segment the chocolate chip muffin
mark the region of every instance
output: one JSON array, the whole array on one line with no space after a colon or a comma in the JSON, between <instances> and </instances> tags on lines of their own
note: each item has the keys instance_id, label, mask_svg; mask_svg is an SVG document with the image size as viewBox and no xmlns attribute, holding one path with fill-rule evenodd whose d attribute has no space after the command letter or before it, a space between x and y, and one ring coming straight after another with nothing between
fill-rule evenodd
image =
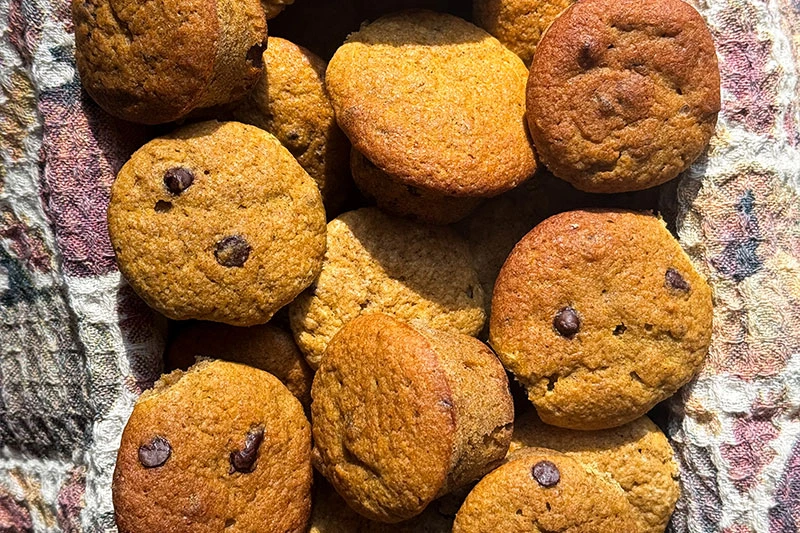
<instances>
[{"instance_id":1,"label":"chocolate chip muffin","mask_svg":"<svg viewBox=\"0 0 800 533\"><path fill-rule=\"evenodd\" d=\"M513 406L504 369L491 351L479 341L463 335L440 332L417 325L413 327L384 314L370 314L353 319L331 341L312 385L312 411L315 465L354 510L372 520L394 523L419 515L433 499L479 478L498 464L506 453L512 430Z\"/></svg>"},{"instance_id":2,"label":"chocolate chip muffin","mask_svg":"<svg viewBox=\"0 0 800 533\"><path fill-rule=\"evenodd\" d=\"M332 106L325 90L324 77L327 64L311 52L284 39L270 36L267 48L263 55L264 70L254 90L232 113L236 119L259 127L275 135L288 149L306 171L317 183L321 191L325 205L329 213L338 214L348 195L354 189L349 170L349 142L336 123Z\"/></svg>"},{"instance_id":3,"label":"chocolate chip muffin","mask_svg":"<svg viewBox=\"0 0 800 533\"><path fill-rule=\"evenodd\" d=\"M382 171L356 150L352 150L350 162L353 179L363 195L385 212L428 223L444 225L463 219L481 203L481 198L447 196L421 188L404 184Z\"/></svg>"},{"instance_id":4,"label":"chocolate chip muffin","mask_svg":"<svg viewBox=\"0 0 800 533\"><path fill-rule=\"evenodd\" d=\"M552 21L576 0L473 0L473 19L476 24L494 36L503 44L520 57L526 65L530 65L539 40Z\"/></svg>"},{"instance_id":5,"label":"chocolate chip muffin","mask_svg":"<svg viewBox=\"0 0 800 533\"><path fill-rule=\"evenodd\" d=\"M325 246L325 215L319 191L314 182L276 138L258 128L234 122L221 123L212 121L189 126L145 144L121 169L112 188L108 217L110 235L120 270L132 287L149 305L170 318L210 320L240 326L262 324L310 284L321 269Z\"/></svg>"},{"instance_id":6,"label":"chocolate chip muffin","mask_svg":"<svg viewBox=\"0 0 800 533\"><path fill-rule=\"evenodd\" d=\"M121 533L160 531L201 533L269 531L304 532L310 514L312 473L310 458L311 448L310 426L297 399L275 378L266 372L243 365L220 361L204 361L187 372L176 371L163 377L152 390L144 393L137 402L123 433L113 478L112 491L117 525Z\"/></svg>"},{"instance_id":7,"label":"chocolate chip muffin","mask_svg":"<svg viewBox=\"0 0 800 533\"><path fill-rule=\"evenodd\" d=\"M193 321L180 327L177 333L168 345L165 354L165 367L186 370L197 362L196 358L216 358L248 365L270 373L279 379L298 399L305 408L309 408L311 402L310 391L313 373L295 343L292 334L270 324L241 328L218 323Z\"/></svg>"},{"instance_id":8,"label":"chocolate chip muffin","mask_svg":"<svg viewBox=\"0 0 800 533\"><path fill-rule=\"evenodd\" d=\"M606 193L645 189L672 180L701 154L713 134L720 105L720 77L712 37L701 16L688 4L680 0L645 2L637 0L582 0L569 8L553 22L537 47L528 82L527 117L538 155L552 172L581 190Z\"/></svg>"},{"instance_id":9,"label":"chocolate chip muffin","mask_svg":"<svg viewBox=\"0 0 800 533\"><path fill-rule=\"evenodd\" d=\"M673 451L666 437L649 418L643 417L617 428L597 431L578 431L559 428L542 423L534 413L527 413L516 418L510 453L529 447L547 448L559 451L596 470L610 475L623 489L628 500L633 505L639 533L664 533L680 493L678 478L678 468Z\"/></svg>"},{"instance_id":10,"label":"chocolate chip muffin","mask_svg":"<svg viewBox=\"0 0 800 533\"><path fill-rule=\"evenodd\" d=\"M547 533L567 531L571 533L617 533L638 531L632 508L620 487L602 474L585 467L575 460L553 450L529 448L481 480L467 497L456 517L452 533Z\"/></svg>"},{"instance_id":11,"label":"chocolate chip muffin","mask_svg":"<svg viewBox=\"0 0 800 533\"><path fill-rule=\"evenodd\" d=\"M418 320L434 328L471 335L477 334L484 324L483 294L465 242L449 228L425 225L386 215L374 208L365 208L343 214L328 224L328 242L322 272L311 287L290 304L290 324L298 345L313 368L318 368L327 345L340 328L359 315L378 312L385 313L405 321Z\"/></svg>"},{"instance_id":12,"label":"chocolate chip muffin","mask_svg":"<svg viewBox=\"0 0 800 533\"><path fill-rule=\"evenodd\" d=\"M147 2L132 0L72 0L72 8L76 45L76 62L82 84L95 101L110 114L129 121L150 124L169 122L185 116L192 110L231 102L243 96L255 85L262 68L261 55L266 45L267 31L264 11L259 0L159 0Z\"/></svg>"},{"instance_id":13,"label":"chocolate chip muffin","mask_svg":"<svg viewBox=\"0 0 800 533\"><path fill-rule=\"evenodd\" d=\"M380 169L401 183L445 195L475 197L494 196L512 188L532 176L536 167L533 150L525 127L525 85L528 73L522 61L483 30L455 16L420 10L412 10L385 16L352 34L331 60L327 70L326 83L339 124L356 149Z\"/></svg>"},{"instance_id":14,"label":"chocolate chip muffin","mask_svg":"<svg viewBox=\"0 0 800 533\"><path fill-rule=\"evenodd\" d=\"M711 337L712 315L711 289L661 221L653 215L619 210L577 210L553 216L538 225L518 243L501 270L494 290L489 339L501 360L523 385L542 420L551 425L580 430L603 429L618 426L639 418L660 401L672 395L696 374L704 359Z\"/></svg>"},{"instance_id":15,"label":"chocolate chip muffin","mask_svg":"<svg viewBox=\"0 0 800 533\"><path fill-rule=\"evenodd\" d=\"M410 520L393 524L388 524L369 520L353 511L324 478L315 479L312 510L309 533L451 533L455 513L466 495L454 499L457 505L452 505L452 493L432 502L419 516Z\"/></svg>"}]
</instances>

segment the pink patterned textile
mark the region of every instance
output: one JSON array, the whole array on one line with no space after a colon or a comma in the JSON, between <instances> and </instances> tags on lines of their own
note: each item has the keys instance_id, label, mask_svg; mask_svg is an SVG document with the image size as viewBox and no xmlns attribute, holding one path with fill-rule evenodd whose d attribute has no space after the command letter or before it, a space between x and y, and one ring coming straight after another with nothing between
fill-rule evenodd
<instances>
[{"instance_id":1,"label":"pink patterned textile","mask_svg":"<svg viewBox=\"0 0 800 533\"><path fill-rule=\"evenodd\" d=\"M0 0L0 367L0 531L114 531L110 484L120 434L136 396L160 375L165 320L149 310L119 277L104 221L112 181L127 157L157 131L110 118L82 92L76 71L68 0ZM786 533L800 530L800 165L800 2L796 0L695 0L694 5L710 24L721 65L723 109L709 152L662 194L662 207L698 268L708 277L714 290L715 314L711 351L701 375L669 402L668 432L680 460L683 494L669 530L676 532ZM287 9L302 9L302 0Z\"/></svg>"}]
</instances>

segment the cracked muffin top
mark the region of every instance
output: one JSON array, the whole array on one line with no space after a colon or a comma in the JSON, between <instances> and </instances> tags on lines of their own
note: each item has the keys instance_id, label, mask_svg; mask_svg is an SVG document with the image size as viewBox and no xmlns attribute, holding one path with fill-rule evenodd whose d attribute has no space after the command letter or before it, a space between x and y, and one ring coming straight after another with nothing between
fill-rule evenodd
<instances>
[{"instance_id":1,"label":"cracked muffin top","mask_svg":"<svg viewBox=\"0 0 800 533\"><path fill-rule=\"evenodd\" d=\"M554 21L540 41L531 67L527 93L527 118L538 155L554 174L584 191L609 193L646 189L673 179L700 155L713 134L720 105L720 75L712 37L702 18L691 6L680 0L584 0L573 5Z\"/></svg>"}]
</instances>

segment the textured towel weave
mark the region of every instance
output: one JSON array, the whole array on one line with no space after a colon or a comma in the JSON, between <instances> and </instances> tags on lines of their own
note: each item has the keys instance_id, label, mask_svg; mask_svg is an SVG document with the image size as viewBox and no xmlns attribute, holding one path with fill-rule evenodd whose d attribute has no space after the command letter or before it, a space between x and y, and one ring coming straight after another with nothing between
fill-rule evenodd
<instances>
[{"instance_id":1,"label":"textured towel weave","mask_svg":"<svg viewBox=\"0 0 800 533\"><path fill-rule=\"evenodd\" d=\"M136 396L159 376L165 321L149 311L119 278L106 228L105 214L113 176L130 154L156 132L119 121L103 113L81 90L74 65L74 46L68 0L0 0L0 355L0 531L114 531L110 480L121 431ZM796 0L718 0L694 4L709 23L717 46L722 74L723 112L709 152L663 195L662 207L698 268L708 276L715 293L714 335L707 363L699 378L670 401L669 434L681 462L683 493L671 526L672 532L789 533L800 528L800 263L800 85L800 3Z\"/></svg>"}]
</instances>

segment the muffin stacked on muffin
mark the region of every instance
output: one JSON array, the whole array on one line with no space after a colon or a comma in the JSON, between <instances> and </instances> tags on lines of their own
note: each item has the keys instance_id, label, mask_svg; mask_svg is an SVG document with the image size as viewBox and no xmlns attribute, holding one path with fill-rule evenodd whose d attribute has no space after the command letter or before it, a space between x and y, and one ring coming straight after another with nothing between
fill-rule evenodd
<instances>
[{"instance_id":1,"label":"muffin stacked on muffin","mask_svg":"<svg viewBox=\"0 0 800 533\"><path fill-rule=\"evenodd\" d=\"M353 174L360 187L375 199L379 207L394 213L440 223L454 222L477 205L476 198L495 196L516 186L533 175L536 163L524 122L526 69L521 60L482 30L458 17L421 10L413 10L383 17L352 34L332 58L327 71L326 84L340 125L358 152L372 167L354 155Z\"/></svg>"},{"instance_id":2,"label":"muffin stacked on muffin","mask_svg":"<svg viewBox=\"0 0 800 533\"><path fill-rule=\"evenodd\" d=\"M266 18L312 17L323 8L312 0L245 1L161 0L142 4L91 0L73 3L78 69L89 94L106 110L128 120L153 124L210 116L220 119L179 126L144 145L120 171L111 192L108 229L122 275L146 303L173 320L193 320L173 327L165 362L175 370L138 400L123 435L112 489L120 531L365 531L545 532L664 531L679 494L676 464L667 439L645 414L698 373L711 338L712 291L654 211L658 201L657 185L675 177L699 156L712 135L719 106L719 79L711 36L696 11L678 0L474 1L475 25L451 14L416 9L386 14L388 7L450 7L463 14L467 4L408 0L385 3L346 1L337 12L353 32L326 63L303 46L329 45L336 21L293 42L266 34ZM527 395L515 420L509 375ZM321 478L312 497L312 464Z\"/></svg>"},{"instance_id":3,"label":"muffin stacked on muffin","mask_svg":"<svg viewBox=\"0 0 800 533\"><path fill-rule=\"evenodd\" d=\"M495 356L485 345L470 337L410 325L383 314L371 314L351 320L331 341L315 377L312 389L312 412L315 465L353 509L370 519L391 523L418 516L432 500L481 477L502 461L510 442L513 419L513 407L504 370Z\"/></svg>"}]
</instances>

